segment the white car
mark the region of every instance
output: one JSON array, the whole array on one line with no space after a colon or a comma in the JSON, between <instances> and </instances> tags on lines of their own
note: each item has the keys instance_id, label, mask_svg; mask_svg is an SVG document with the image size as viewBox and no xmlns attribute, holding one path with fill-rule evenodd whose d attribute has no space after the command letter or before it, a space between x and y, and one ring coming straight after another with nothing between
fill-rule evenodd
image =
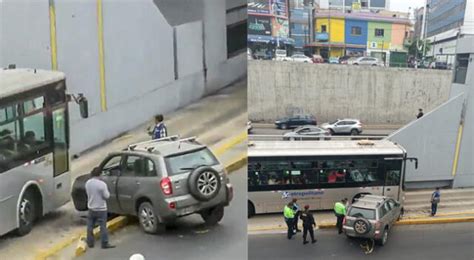
<instances>
[{"instance_id":1,"label":"white car","mask_svg":"<svg viewBox=\"0 0 474 260\"><path fill-rule=\"evenodd\" d=\"M322 128L328 131L333 135L338 134L344 134L357 135L361 133L362 133L363 129L362 128L362 123L357 119L338 119L332 122L322 124L321 127Z\"/></svg>"},{"instance_id":2,"label":"white car","mask_svg":"<svg viewBox=\"0 0 474 260\"><path fill-rule=\"evenodd\" d=\"M282 49L277 49L275 52L275 60L278 61L289 61L292 59L289 57L287 57L287 51Z\"/></svg>"},{"instance_id":3,"label":"white car","mask_svg":"<svg viewBox=\"0 0 474 260\"><path fill-rule=\"evenodd\" d=\"M303 54L295 54L291 56L291 60L295 62L312 63L313 63L311 58L310 58Z\"/></svg>"},{"instance_id":4,"label":"white car","mask_svg":"<svg viewBox=\"0 0 474 260\"><path fill-rule=\"evenodd\" d=\"M357 65L374 66L384 66L383 64L378 58L374 57L359 57L352 59L352 58L348 60L347 64L352 65Z\"/></svg>"}]
</instances>

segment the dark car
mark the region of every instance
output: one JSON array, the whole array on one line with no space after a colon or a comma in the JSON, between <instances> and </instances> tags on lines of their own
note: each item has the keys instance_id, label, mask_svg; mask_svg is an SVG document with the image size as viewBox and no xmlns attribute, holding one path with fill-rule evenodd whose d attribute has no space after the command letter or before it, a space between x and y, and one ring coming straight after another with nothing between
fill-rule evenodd
<instances>
[{"instance_id":1,"label":"dark car","mask_svg":"<svg viewBox=\"0 0 474 260\"><path fill-rule=\"evenodd\" d=\"M286 117L275 121L275 124L278 129L290 129L295 128L299 126L310 125L317 125L317 121L316 120L313 116L309 115L295 115L297 116Z\"/></svg>"}]
</instances>

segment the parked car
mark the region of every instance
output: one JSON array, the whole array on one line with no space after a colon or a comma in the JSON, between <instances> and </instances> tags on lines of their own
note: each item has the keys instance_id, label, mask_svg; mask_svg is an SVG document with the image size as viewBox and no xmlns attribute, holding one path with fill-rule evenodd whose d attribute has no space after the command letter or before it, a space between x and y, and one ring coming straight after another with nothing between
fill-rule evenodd
<instances>
[{"instance_id":1,"label":"parked car","mask_svg":"<svg viewBox=\"0 0 474 260\"><path fill-rule=\"evenodd\" d=\"M318 55L313 55L312 60L313 63L324 63L324 58L323 60L322 56Z\"/></svg>"},{"instance_id":2,"label":"parked car","mask_svg":"<svg viewBox=\"0 0 474 260\"><path fill-rule=\"evenodd\" d=\"M328 61L329 61L330 64L339 64L339 58L337 57L330 57Z\"/></svg>"},{"instance_id":3,"label":"parked car","mask_svg":"<svg viewBox=\"0 0 474 260\"><path fill-rule=\"evenodd\" d=\"M380 245L385 245L387 241L389 233L393 225L400 217L402 213L402 207L400 203L391 198L383 196L365 195L348 207L347 214L343 221L343 229L345 234L349 237L372 238Z\"/></svg>"},{"instance_id":4,"label":"parked car","mask_svg":"<svg viewBox=\"0 0 474 260\"><path fill-rule=\"evenodd\" d=\"M375 66L383 66L383 64L378 58L372 57L360 57L353 59L349 59L348 62L349 65L358 65Z\"/></svg>"},{"instance_id":5,"label":"parked car","mask_svg":"<svg viewBox=\"0 0 474 260\"><path fill-rule=\"evenodd\" d=\"M275 124L278 129L288 129L295 128L299 126L310 125L317 125L316 119L312 116L310 115L295 115L297 116L287 117L283 118L276 121L275 120Z\"/></svg>"},{"instance_id":6,"label":"parked car","mask_svg":"<svg viewBox=\"0 0 474 260\"><path fill-rule=\"evenodd\" d=\"M275 50L275 60L280 61L291 61L291 58L289 57L287 57L287 51L282 49L279 49Z\"/></svg>"},{"instance_id":7,"label":"parked car","mask_svg":"<svg viewBox=\"0 0 474 260\"><path fill-rule=\"evenodd\" d=\"M138 216L140 227L147 233L163 233L167 224L173 222L178 218L195 213L200 214L206 224L212 225L216 224L224 217L224 206L228 206L233 197L233 190L225 169L208 147L197 142L194 138L180 139L176 136L164 138L131 145L125 150L109 154L94 170L101 173L100 177L107 185L110 192L110 197L107 203L109 213ZM79 211L87 211L87 196L85 190L85 183L92 176L88 174L75 179L72 190L72 197L75 208Z\"/></svg>"},{"instance_id":8,"label":"parked car","mask_svg":"<svg viewBox=\"0 0 474 260\"><path fill-rule=\"evenodd\" d=\"M250 49L247 49L247 59L249 60L253 60L253 58L252 53Z\"/></svg>"},{"instance_id":9,"label":"parked car","mask_svg":"<svg viewBox=\"0 0 474 260\"><path fill-rule=\"evenodd\" d=\"M330 136L330 132L324 129L311 125L305 125L307 126L302 126L297 128L293 131L285 133L283 139L286 140L320 140L321 138L325 139L329 139L326 137Z\"/></svg>"},{"instance_id":10,"label":"parked car","mask_svg":"<svg viewBox=\"0 0 474 260\"><path fill-rule=\"evenodd\" d=\"M352 57L350 56L343 56L339 58L339 63L342 64L347 64L347 61Z\"/></svg>"},{"instance_id":11,"label":"parked car","mask_svg":"<svg viewBox=\"0 0 474 260\"><path fill-rule=\"evenodd\" d=\"M362 124L359 120L355 119L337 119L337 120L327 123L322 124L321 126L322 128L327 130L332 134L346 134L357 135L361 133L362 133L363 129L362 128Z\"/></svg>"},{"instance_id":12,"label":"parked car","mask_svg":"<svg viewBox=\"0 0 474 260\"><path fill-rule=\"evenodd\" d=\"M272 59L272 55L271 54L268 50L264 50L260 49L261 50L256 50L253 54L253 58L257 60L270 60Z\"/></svg>"},{"instance_id":13,"label":"parked car","mask_svg":"<svg viewBox=\"0 0 474 260\"><path fill-rule=\"evenodd\" d=\"M252 126L252 122L250 121L248 121L247 124L247 133L250 134L253 128Z\"/></svg>"},{"instance_id":14,"label":"parked car","mask_svg":"<svg viewBox=\"0 0 474 260\"><path fill-rule=\"evenodd\" d=\"M312 59L303 54L295 54L291 56L291 60L295 62L301 62L308 63L312 63Z\"/></svg>"}]
</instances>

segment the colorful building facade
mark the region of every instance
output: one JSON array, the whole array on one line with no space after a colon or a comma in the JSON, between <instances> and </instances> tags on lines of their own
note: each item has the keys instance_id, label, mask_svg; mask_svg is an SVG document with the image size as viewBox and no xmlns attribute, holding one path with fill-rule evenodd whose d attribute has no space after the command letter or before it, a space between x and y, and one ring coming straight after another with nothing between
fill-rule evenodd
<instances>
[{"instance_id":1,"label":"colorful building facade","mask_svg":"<svg viewBox=\"0 0 474 260\"><path fill-rule=\"evenodd\" d=\"M325 58L347 56L373 56L388 61L391 52L406 52L408 46L404 45L408 36L412 26L407 18L402 18L382 16L371 13L338 13L323 12L319 13L315 13L314 29L315 33L314 41L306 47L311 49L313 53L321 55Z\"/></svg>"}]
</instances>

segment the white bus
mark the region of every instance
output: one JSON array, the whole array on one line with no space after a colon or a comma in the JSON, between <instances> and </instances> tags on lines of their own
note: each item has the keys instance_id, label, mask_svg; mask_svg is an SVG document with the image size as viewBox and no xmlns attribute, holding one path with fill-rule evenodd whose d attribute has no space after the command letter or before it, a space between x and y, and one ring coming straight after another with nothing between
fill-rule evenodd
<instances>
[{"instance_id":1,"label":"white bus","mask_svg":"<svg viewBox=\"0 0 474 260\"><path fill-rule=\"evenodd\" d=\"M62 72L27 69L1 69L0 74L0 236L15 229L19 235L24 235L30 232L33 224L36 219L68 202L70 198L70 189L71 185L68 149L69 143L68 108L67 103L70 96L66 94L65 76ZM87 117L87 101L80 95L79 99L73 98L80 104L82 117Z\"/></svg>"},{"instance_id":2,"label":"white bus","mask_svg":"<svg viewBox=\"0 0 474 260\"><path fill-rule=\"evenodd\" d=\"M332 209L335 202L345 198L353 200L364 194L369 194L390 196L402 202L404 198L403 187L406 160L414 160L417 168L417 158L407 158L406 151L400 146L388 140L360 141L351 141L254 141L249 143L248 156L248 217L261 213L281 212L285 204L292 198L297 198L300 205L308 204L313 209Z\"/></svg>"}]
</instances>

